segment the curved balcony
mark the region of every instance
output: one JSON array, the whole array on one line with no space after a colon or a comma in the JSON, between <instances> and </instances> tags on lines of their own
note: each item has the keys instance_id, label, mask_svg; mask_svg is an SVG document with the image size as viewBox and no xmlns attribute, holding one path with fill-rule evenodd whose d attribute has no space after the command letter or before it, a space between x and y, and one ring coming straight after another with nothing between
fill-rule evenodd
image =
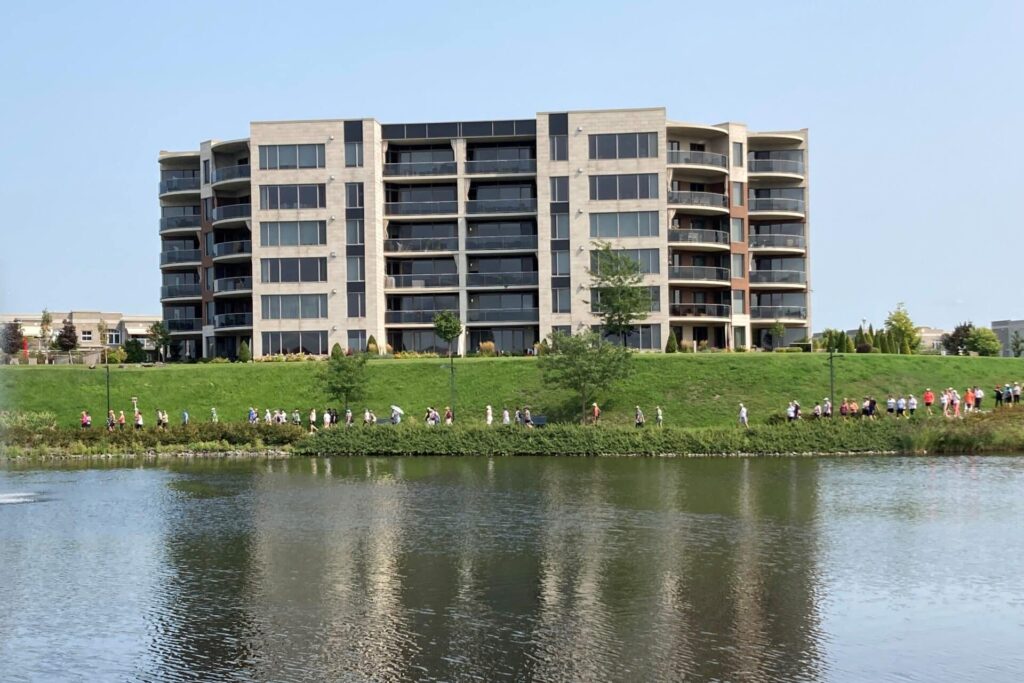
<instances>
[{"instance_id":1,"label":"curved balcony","mask_svg":"<svg viewBox=\"0 0 1024 683\"><path fill-rule=\"evenodd\" d=\"M762 198L750 197L748 201L748 211L751 218L769 218L776 217L780 218L803 217L805 213L805 201L800 199L777 197Z\"/></svg>"},{"instance_id":2,"label":"curved balcony","mask_svg":"<svg viewBox=\"0 0 1024 683\"><path fill-rule=\"evenodd\" d=\"M803 179L805 172L805 166L804 161L784 159L750 159L748 162L748 173L750 176L759 175L782 176L791 177L799 179Z\"/></svg>"},{"instance_id":3,"label":"curved balcony","mask_svg":"<svg viewBox=\"0 0 1024 683\"><path fill-rule=\"evenodd\" d=\"M252 276L236 276L234 277L225 277L214 280L214 295L247 295L251 293L252 287Z\"/></svg>"},{"instance_id":4,"label":"curved balcony","mask_svg":"<svg viewBox=\"0 0 1024 683\"><path fill-rule=\"evenodd\" d=\"M248 240L215 243L212 255L213 261L242 261L250 259L252 252L252 242Z\"/></svg>"},{"instance_id":5,"label":"curved balcony","mask_svg":"<svg viewBox=\"0 0 1024 683\"><path fill-rule=\"evenodd\" d=\"M709 250L726 251L730 250L730 236L728 232L723 231L700 229L669 229L668 234L668 243L674 247L682 247L696 251L705 251Z\"/></svg>"},{"instance_id":6,"label":"curved balcony","mask_svg":"<svg viewBox=\"0 0 1024 683\"><path fill-rule=\"evenodd\" d=\"M427 162L407 162L385 163L383 167L383 176L388 177L446 176L453 176L457 174L457 163L453 161L429 161Z\"/></svg>"},{"instance_id":7,"label":"curved balcony","mask_svg":"<svg viewBox=\"0 0 1024 683\"><path fill-rule=\"evenodd\" d=\"M420 288L457 288L459 284L459 277L457 273L444 273L440 274L398 274L385 276L385 288L389 289Z\"/></svg>"},{"instance_id":8,"label":"curved balcony","mask_svg":"<svg viewBox=\"0 0 1024 683\"><path fill-rule=\"evenodd\" d=\"M214 316L214 325L215 329L219 330L231 328L252 328L253 313L228 313Z\"/></svg>"},{"instance_id":9,"label":"curved balcony","mask_svg":"<svg viewBox=\"0 0 1024 683\"><path fill-rule=\"evenodd\" d=\"M749 235L748 245L750 249L770 251L798 251L803 252L806 248L806 241L804 236L800 235L774 234L766 234L762 235Z\"/></svg>"},{"instance_id":10,"label":"curved balcony","mask_svg":"<svg viewBox=\"0 0 1024 683\"><path fill-rule=\"evenodd\" d=\"M159 186L159 195L162 197L166 195L177 193L194 193L199 192L200 186L200 179L197 177L181 177L179 178L171 178L160 181Z\"/></svg>"},{"instance_id":11,"label":"curved balcony","mask_svg":"<svg viewBox=\"0 0 1024 683\"><path fill-rule=\"evenodd\" d=\"M159 223L159 233L163 235L190 234L199 231L201 227L201 219L199 215L185 215L183 216L168 216L160 218Z\"/></svg>"},{"instance_id":12,"label":"curved balcony","mask_svg":"<svg viewBox=\"0 0 1024 683\"><path fill-rule=\"evenodd\" d=\"M213 208L210 215L210 220L213 225L243 222L250 218L252 213L252 205L248 203L242 204L232 204L220 206Z\"/></svg>"},{"instance_id":13,"label":"curved balcony","mask_svg":"<svg viewBox=\"0 0 1024 683\"><path fill-rule=\"evenodd\" d=\"M217 168L212 171L211 178L211 186L226 186L230 184L247 184L251 176L251 166L247 164L231 166Z\"/></svg>"},{"instance_id":14,"label":"curved balcony","mask_svg":"<svg viewBox=\"0 0 1024 683\"><path fill-rule=\"evenodd\" d=\"M394 216L450 215L458 213L458 201L451 201L396 202L389 202L385 203L385 215Z\"/></svg>"},{"instance_id":15,"label":"curved balcony","mask_svg":"<svg viewBox=\"0 0 1024 683\"><path fill-rule=\"evenodd\" d=\"M686 208L692 213L701 214L729 214L729 200L727 195L719 193L688 191L669 191L667 199L669 205Z\"/></svg>"},{"instance_id":16,"label":"curved balcony","mask_svg":"<svg viewBox=\"0 0 1024 683\"><path fill-rule=\"evenodd\" d=\"M466 200L466 210L468 214L510 214L537 213L537 201L534 197L525 199L502 199L480 200Z\"/></svg>"},{"instance_id":17,"label":"curved balcony","mask_svg":"<svg viewBox=\"0 0 1024 683\"><path fill-rule=\"evenodd\" d=\"M385 311L385 324L428 324L432 325L436 314L441 310L411 310L401 311Z\"/></svg>"},{"instance_id":18,"label":"curved balcony","mask_svg":"<svg viewBox=\"0 0 1024 683\"><path fill-rule=\"evenodd\" d=\"M165 301L173 299L197 299L201 298L201 287L199 283L192 283L188 284L166 285L161 287L161 301Z\"/></svg>"},{"instance_id":19,"label":"curved balcony","mask_svg":"<svg viewBox=\"0 0 1024 683\"><path fill-rule=\"evenodd\" d=\"M772 322L776 320L792 320L805 321L807 317L807 311L806 307L792 306L753 306L751 309L751 318L755 321L767 321Z\"/></svg>"},{"instance_id":20,"label":"curved balcony","mask_svg":"<svg viewBox=\"0 0 1024 683\"><path fill-rule=\"evenodd\" d=\"M684 150L668 150L667 155L668 164L683 166L694 170L707 171L715 174L728 173L728 160L726 155L711 152Z\"/></svg>"},{"instance_id":21,"label":"curved balcony","mask_svg":"<svg viewBox=\"0 0 1024 683\"><path fill-rule=\"evenodd\" d=\"M536 174L536 159L508 159L506 160L470 160L465 162L465 173L469 175L484 174L502 175L509 174Z\"/></svg>"},{"instance_id":22,"label":"curved balcony","mask_svg":"<svg viewBox=\"0 0 1024 683\"><path fill-rule=\"evenodd\" d=\"M486 273L467 273L466 279L467 287L511 287L538 286L538 271L526 271L524 272Z\"/></svg>"},{"instance_id":23,"label":"curved balcony","mask_svg":"<svg viewBox=\"0 0 1024 683\"><path fill-rule=\"evenodd\" d=\"M696 303L673 303L669 305L669 313L670 317L700 318L722 318L729 319L731 310L730 305L718 304Z\"/></svg>"},{"instance_id":24,"label":"curved balcony","mask_svg":"<svg viewBox=\"0 0 1024 683\"><path fill-rule=\"evenodd\" d=\"M415 254L426 252L450 252L458 250L458 237L429 237L427 238L407 238L385 239L384 244L384 252L391 254L400 254L404 253Z\"/></svg>"},{"instance_id":25,"label":"curved balcony","mask_svg":"<svg viewBox=\"0 0 1024 683\"><path fill-rule=\"evenodd\" d=\"M467 310L467 322L471 323L484 322L488 323L501 322L537 322L539 319L539 308L505 309L475 309L471 308Z\"/></svg>"},{"instance_id":26,"label":"curved balcony","mask_svg":"<svg viewBox=\"0 0 1024 683\"><path fill-rule=\"evenodd\" d=\"M195 267L201 264L201 254L199 249L181 249L161 252L160 257L160 263L161 267Z\"/></svg>"},{"instance_id":27,"label":"curved balcony","mask_svg":"<svg viewBox=\"0 0 1024 683\"><path fill-rule=\"evenodd\" d=\"M794 287L803 288L806 284L806 274L804 271L788 270L753 270L749 272L749 279L751 286L760 285L775 287Z\"/></svg>"},{"instance_id":28,"label":"curved balcony","mask_svg":"<svg viewBox=\"0 0 1024 683\"><path fill-rule=\"evenodd\" d=\"M184 334L201 332L202 328L202 320L198 318L186 318L182 319L174 319L164 320L163 323L171 334Z\"/></svg>"},{"instance_id":29,"label":"curved balcony","mask_svg":"<svg viewBox=\"0 0 1024 683\"><path fill-rule=\"evenodd\" d=\"M506 236L467 236L465 247L466 251L502 251L537 250L538 240L537 235L510 235Z\"/></svg>"},{"instance_id":30,"label":"curved balcony","mask_svg":"<svg viewBox=\"0 0 1024 683\"><path fill-rule=\"evenodd\" d=\"M720 284L727 285L731 284L731 274L729 268L701 266L669 266L669 280L674 281L684 281L691 282L695 284Z\"/></svg>"}]
</instances>

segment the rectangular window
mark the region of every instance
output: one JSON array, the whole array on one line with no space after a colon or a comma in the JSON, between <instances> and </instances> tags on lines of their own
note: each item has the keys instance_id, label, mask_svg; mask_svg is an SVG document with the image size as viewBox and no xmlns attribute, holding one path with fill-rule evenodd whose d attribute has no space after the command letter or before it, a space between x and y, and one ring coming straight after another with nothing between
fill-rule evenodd
<instances>
[{"instance_id":1,"label":"rectangular window","mask_svg":"<svg viewBox=\"0 0 1024 683\"><path fill-rule=\"evenodd\" d=\"M589 136L589 158L593 160L600 159L652 158L657 157L658 152L657 133L622 133L620 134L598 134Z\"/></svg>"},{"instance_id":2,"label":"rectangular window","mask_svg":"<svg viewBox=\"0 0 1024 683\"><path fill-rule=\"evenodd\" d=\"M347 316L351 318L361 318L366 316L365 297L365 293L361 292L351 292L347 294Z\"/></svg>"},{"instance_id":3,"label":"rectangular window","mask_svg":"<svg viewBox=\"0 0 1024 683\"><path fill-rule=\"evenodd\" d=\"M553 161L563 161L568 159L568 135L551 135L549 139L550 145L550 159Z\"/></svg>"},{"instance_id":4,"label":"rectangular window","mask_svg":"<svg viewBox=\"0 0 1024 683\"><path fill-rule=\"evenodd\" d=\"M207 256L213 256L215 246L215 235L213 231L206 233L205 238L205 250Z\"/></svg>"},{"instance_id":5,"label":"rectangular window","mask_svg":"<svg viewBox=\"0 0 1024 683\"><path fill-rule=\"evenodd\" d=\"M739 142L732 142L732 163L734 167L743 167L744 163L743 144Z\"/></svg>"},{"instance_id":6,"label":"rectangular window","mask_svg":"<svg viewBox=\"0 0 1024 683\"><path fill-rule=\"evenodd\" d=\"M744 200L743 183L739 182L731 182L732 194L732 206L744 206Z\"/></svg>"},{"instance_id":7,"label":"rectangular window","mask_svg":"<svg viewBox=\"0 0 1024 683\"><path fill-rule=\"evenodd\" d=\"M121 333L117 330L113 331L108 331L107 336L107 345L121 345Z\"/></svg>"},{"instance_id":8,"label":"rectangular window","mask_svg":"<svg viewBox=\"0 0 1024 683\"><path fill-rule=\"evenodd\" d=\"M624 254L637 261L640 267L640 272L647 274L656 274L660 272L660 261L658 249L628 249L624 250L614 250L615 253ZM590 270L596 272L600 272L600 260L599 256L601 252L597 251L591 251L591 263Z\"/></svg>"},{"instance_id":9,"label":"rectangular window","mask_svg":"<svg viewBox=\"0 0 1024 683\"><path fill-rule=\"evenodd\" d=\"M314 185L260 185L260 208L265 210L322 208L326 207L326 191L324 183Z\"/></svg>"},{"instance_id":10,"label":"rectangular window","mask_svg":"<svg viewBox=\"0 0 1024 683\"><path fill-rule=\"evenodd\" d=\"M363 142L345 142L345 167L361 167L364 165L363 160Z\"/></svg>"},{"instance_id":11,"label":"rectangular window","mask_svg":"<svg viewBox=\"0 0 1024 683\"><path fill-rule=\"evenodd\" d=\"M307 168L325 168L325 144L291 144L289 145L259 145L260 169L269 170Z\"/></svg>"},{"instance_id":12,"label":"rectangular window","mask_svg":"<svg viewBox=\"0 0 1024 683\"><path fill-rule=\"evenodd\" d=\"M205 267L205 285L206 289L212 291L214 286L214 267Z\"/></svg>"},{"instance_id":13,"label":"rectangular window","mask_svg":"<svg viewBox=\"0 0 1024 683\"><path fill-rule=\"evenodd\" d=\"M646 290L650 299L649 312L660 312L660 287L654 286L652 287L640 287ZM601 290L597 288L591 288L590 292L591 300L591 312L596 314L601 312L600 304L601 294Z\"/></svg>"},{"instance_id":14,"label":"rectangular window","mask_svg":"<svg viewBox=\"0 0 1024 683\"><path fill-rule=\"evenodd\" d=\"M732 272L730 276L738 278L745 276L744 261L744 256L741 254L733 254L731 257Z\"/></svg>"},{"instance_id":15,"label":"rectangular window","mask_svg":"<svg viewBox=\"0 0 1024 683\"><path fill-rule=\"evenodd\" d=\"M364 244L364 221L361 219L350 219L346 221L346 245L360 245Z\"/></svg>"},{"instance_id":16,"label":"rectangular window","mask_svg":"<svg viewBox=\"0 0 1024 683\"><path fill-rule=\"evenodd\" d=\"M571 325L560 325L556 326L552 326L552 334L563 334L568 336L572 336L572 329Z\"/></svg>"},{"instance_id":17,"label":"rectangular window","mask_svg":"<svg viewBox=\"0 0 1024 683\"><path fill-rule=\"evenodd\" d=\"M744 233L743 218L731 218L730 223L731 242L744 242Z\"/></svg>"},{"instance_id":18,"label":"rectangular window","mask_svg":"<svg viewBox=\"0 0 1024 683\"><path fill-rule=\"evenodd\" d=\"M630 348L638 349L657 350L661 350L661 326L656 324L637 325L626 335L626 345ZM605 334L606 338L614 343L621 344L621 338L617 335L611 335ZM602 332L601 326L593 326L594 331Z\"/></svg>"},{"instance_id":19,"label":"rectangular window","mask_svg":"<svg viewBox=\"0 0 1024 683\"><path fill-rule=\"evenodd\" d=\"M639 174L605 175L590 176L590 200L644 199L658 199L658 174Z\"/></svg>"},{"instance_id":20,"label":"rectangular window","mask_svg":"<svg viewBox=\"0 0 1024 683\"><path fill-rule=\"evenodd\" d=\"M284 221L280 222L260 222L260 243L262 247L323 245L327 244L326 231L326 221Z\"/></svg>"},{"instance_id":21,"label":"rectangular window","mask_svg":"<svg viewBox=\"0 0 1024 683\"><path fill-rule=\"evenodd\" d=\"M566 276L570 274L570 255L568 251L551 251L552 258L551 260L552 270L551 274L554 276Z\"/></svg>"},{"instance_id":22,"label":"rectangular window","mask_svg":"<svg viewBox=\"0 0 1024 683\"><path fill-rule=\"evenodd\" d=\"M733 327L734 339L734 348L746 348L746 328L742 327Z\"/></svg>"},{"instance_id":23,"label":"rectangular window","mask_svg":"<svg viewBox=\"0 0 1024 683\"><path fill-rule=\"evenodd\" d=\"M346 208L363 208L364 194L364 190L363 183L345 183L346 197Z\"/></svg>"},{"instance_id":24,"label":"rectangular window","mask_svg":"<svg viewBox=\"0 0 1024 683\"><path fill-rule=\"evenodd\" d=\"M361 282L365 281L365 265L364 257L360 256L351 256L347 258L347 282Z\"/></svg>"},{"instance_id":25,"label":"rectangular window","mask_svg":"<svg viewBox=\"0 0 1024 683\"><path fill-rule=\"evenodd\" d=\"M202 170L203 184L209 184L210 180L210 160L207 159L202 161Z\"/></svg>"},{"instance_id":26,"label":"rectangular window","mask_svg":"<svg viewBox=\"0 0 1024 683\"><path fill-rule=\"evenodd\" d=\"M262 318L266 320L281 319L315 319L328 317L326 294L298 294L296 295L262 295L261 301Z\"/></svg>"},{"instance_id":27,"label":"rectangular window","mask_svg":"<svg viewBox=\"0 0 1024 683\"><path fill-rule=\"evenodd\" d=\"M732 315L742 315L746 313L745 298L745 290L732 290Z\"/></svg>"},{"instance_id":28,"label":"rectangular window","mask_svg":"<svg viewBox=\"0 0 1024 683\"><path fill-rule=\"evenodd\" d=\"M552 313L567 313L571 312L571 290L568 288L552 288Z\"/></svg>"},{"instance_id":29,"label":"rectangular window","mask_svg":"<svg viewBox=\"0 0 1024 683\"><path fill-rule=\"evenodd\" d=\"M81 341L92 341L92 330L81 330Z\"/></svg>"},{"instance_id":30,"label":"rectangular window","mask_svg":"<svg viewBox=\"0 0 1024 683\"><path fill-rule=\"evenodd\" d=\"M552 239L569 239L570 235L569 224L569 214L551 214L551 235Z\"/></svg>"},{"instance_id":31,"label":"rectangular window","mask_svg":"<svg viewBox=\"0 0 1024 683\"><path fill-rule=\"evenodd\" d=\"M659 213L655 211L647 212L590 213L590 237L601 239L611 239L625 237L657 237L659 233Z\"/></svg>"},{"instance_id":32,"label":"rectangular window","mask_svg":"<svg viewBox=\"0 0 1024 683\"><path fill-rule=\"evenodd\" d=\"M367 345L367 335L365 330L349 330L347 335L348 349L356 353L366 351Z\"/></svg>"},{"instance_id":33,"label":"rectangular window","mask_svg":"<svg viewBox=\"0 0 1024 683\"><path fill-rule=\"evenodd\" d=\"M327 355L329 352L327 331L298 331L294 332L262 332L263 351L265 355L290 354L303 353L313 355Z\"/></svg>"},{"instance_id":34,"label":"rectangular window","mask_svg":"<svg viewBox=\"0 0 1024 683\"><path fill-rule=\"evenodd\" d=\"M297 258L261 259L261 281L265 283L292 282L323 282L327 280L327 271L326 258L314 258Z\"/></svg>"},{"instance_id":35,"label":"rectangular window","mask_svg":"<svg viewBox=\"0 0 1024 683\"><path fill-rule=\"evenodd\" d=\"M569 201L569 180L567 176L550 177L551 199L552 202L565 202Z\"/></svg>"}]
</instances>

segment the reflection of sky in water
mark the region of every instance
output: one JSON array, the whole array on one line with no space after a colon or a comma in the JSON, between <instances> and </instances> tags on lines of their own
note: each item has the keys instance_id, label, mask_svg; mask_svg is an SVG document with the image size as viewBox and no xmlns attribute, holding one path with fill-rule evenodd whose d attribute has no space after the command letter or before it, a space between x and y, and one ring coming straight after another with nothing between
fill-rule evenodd
<instances>
[{"instance_id":1,"label":"reflection of sky in water","mask_svg":"<svg viewBox=\"0 0 1024 683\"><path fill-rule=\"evenodd\" d=\"M59 678L69 670L91 679L201 680L679 680L684 674L697 680L1019 680L1024 674L1021 561L1024 539L1017 529L1024 458L679 460L609 459L356 459L184 463L158 467L0 470L0 503L32 493L35 503L0 506L0 671L4 680Z\"/></svg>"}]
</instances>

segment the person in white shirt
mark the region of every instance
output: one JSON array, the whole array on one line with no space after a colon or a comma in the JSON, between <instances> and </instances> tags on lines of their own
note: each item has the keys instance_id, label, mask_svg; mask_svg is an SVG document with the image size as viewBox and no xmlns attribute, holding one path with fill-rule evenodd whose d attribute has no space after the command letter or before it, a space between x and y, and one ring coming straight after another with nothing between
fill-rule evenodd
<instances>
[{"instance_id":1,"label":"person in white shirt","mask_svg":"<svg viewBox=\"0 0 1024 683\"><path fill-rule=\"evenodd\" d=\"M656 406L656 425L660 428L663 424L663 412L661 406Z\"/></svg>"},{"instance_id":2,"label":"person in white shirt","mask_svg":"<svg viewBox=\"0 0 1024 683\"><path fill-rule=\"evenodd\" d=\"M331 424L331 417L329 409L325 409L322 414L322 418L323 424L324 429L329 429Z\"/></svg>"},{"instance_id":3,"label":"person in white shirt","mask_svg":"<svg viewBox=\"0 0 1024 683\"><path fill-rule=\"evenodd\" d=\"M788 421L794 421L796 418L796 409L794 403L791 401L787 407L786 413Z\"/></svg>"},{"instance_id":4,"label":"person in white shirt","mask_svg":"<svg viewBox=\"0 0 1024 683\"><path fill-rule=\"evenodd\" d=\"M906 408L906 401L904 397L900 395L896 402L896 415L898 419L904 417Z\"/></svg>"},{"instance_id":5,"label":"person in white shirt","mask_svg":"<svg viewBox=\"0 0 1024 683\"><path fill-rule=\"evenodd\" d=\"M508 409L504 407L502 414L502 424L507 426L511 424L510 413Z\"/></svg>"},{"instance_id":6,"label":"person in white shirt","mask_svg":"<svg viewBox=\"0 0 1024 683\"><path fill-rule=\"evenodd\" d=\"M309 417L309 421L310 433L313 433L317 431L317 426L316 428L317 420L317 416L316 409L314 408L310 410Z\"/></svg>"},{"instance_id":7,"label":"person in white shirt","mask_svg":"<svg viewBox=\"0 0 1024 683\"><path fill-rule=\"evenodd\" d=\"M748 412L746 408L743 403L739 403L739 414L738 418L739 424L745 428L749 429L748 418Z\"/></svg>"},{"instance_id":8,"label":"person in white shirt","mask_svg":"<svg viewBox=\"0 0 1024 683\"><path fill-rule=\"evenodd\" d=\"M916 398L914 395L910 395L907 401L907 408L910 416L914 415L917 408L918 403Z\"/></svg>"},{"instance_id":9,"label":"person in white shirt","mask_svg":"<svg viewBox=\"0 0 1024 683\"><path fill-rule=\"evenodd\" d=\"M493 415L492 406L488 404L486 407L485 416L485 421L487 426L491 426L493 421Z\"/></svg>"}]
</instances>

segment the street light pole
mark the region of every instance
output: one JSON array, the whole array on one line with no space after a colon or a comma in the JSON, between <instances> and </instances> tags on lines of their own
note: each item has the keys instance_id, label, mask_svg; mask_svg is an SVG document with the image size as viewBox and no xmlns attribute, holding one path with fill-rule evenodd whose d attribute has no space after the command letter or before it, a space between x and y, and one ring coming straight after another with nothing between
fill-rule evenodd
<instances>
[{"instance_id":1,"label":"street light pole","mask_svg":"<svg viewBox=\"0 0 1024 683\"><path fill-rule=\"evenodd\" d=\"M111 409L110 404L110 369L109 362L105 363L106 373L106 393L107 413L108 417Z\"/></svg>"}]
</instances>

